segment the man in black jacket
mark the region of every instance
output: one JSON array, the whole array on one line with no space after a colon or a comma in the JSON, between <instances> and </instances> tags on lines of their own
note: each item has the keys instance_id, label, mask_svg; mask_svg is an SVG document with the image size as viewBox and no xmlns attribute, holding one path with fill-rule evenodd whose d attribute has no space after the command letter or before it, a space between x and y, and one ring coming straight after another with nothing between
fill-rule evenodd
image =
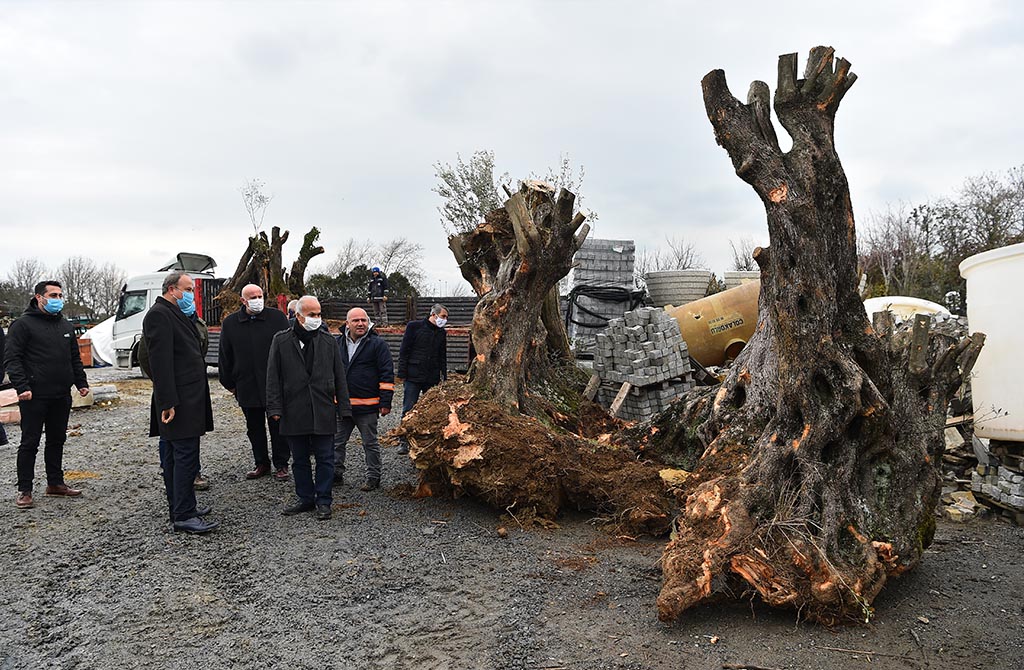
<instances>
[{"instance_id":1,"label":"man in black jacket","mask_svg":"<svg viewBox=\"0 0 1024 670\"><path fill-rule=\"evenodd\" d=\"M202 354L199 335L195 325L186 314L194 303L194 280L187 274L175 270L165 277L162 284L163 295L158 297L144 318L143 331L148 350L153 387L150 420L150 436L160 436L166 443L163 473L171 519L175 530L201 534L213 530L218 524L201 518L210 512L209 508L197 508L193 483L198 473L200 437L213 429L212 407L205 360Z\"/></svg>"},{"instance_id":2,"label":"man in black jacket","mask_svg":"<svg viewBox=\"0 0 1024 670\"><path fill-rule=\"evenodd\" d=\"M223 321L219 345L219 376L221 384L234 395L246 419L247 435L252 447L256 467L245 475L247 479L257 479L270 473L272 464L275 471L274 478L280 481L288 479L289 448L285 439L280 434L278 421L267 416L266 388L267 366L271 343L276 333L289 328L288 318L277 309L265 308L262 287L250 283L242 289L243 308ZM272 457L268 454L267 433L269 428Z\"/></svg>"},{"instance_id":3,"label":"man in black jacket","mask_svg":"<svg viewBox=\"0 0 1024 670\"><path fill-rule=\"evenodd\" d=\"M298 502L282 511L287 516L315 510L319 520L331 519L332 489L334 469L333 438L338 420L352 415L341 352L333 336L321 329L322 322L320 302L313 296L304 296L298 301L294 326L275 335L270 348L266 384L268 417L280 420L280 433L286 437L292 453L294 481ZM310 462L311 455L315 458L316 469L315 485Z\"/></svg>"},{"instance_id":4,"label":"man in black jacket","mask_svg":"<svg viewBox=\"0 0 1024 670\"><path fill-rule=\"evenodd\" d=\"M22 442L17 450L17 498L13 503L24 510L33 507L32 483L40 441L45 426L47 442L42 454L46 465L46 496L82 496L82 491L69 487L63 479L63 447L68 435L68 418L71 414L71 385L75 385L81 395L89 393L89 383L85 376L74 327L63 315L63 290L55 280L36 284L36 292L21 318L11 324L4 354L4 366L17 393L18 408L22 414Z\"/></svg>"},{"instance_id":5,"label":"man in black jacket","mask_svg":"<svg viewBox=\"0 0 1024 670\"><path fill-rule=\"evenodd\" d=\"M82 397L88 393L88 385L73 326L62 314L64 303L61 283L52 280L37 283L34 295L22 316L11 325L4 355L4 365L18 394L21 417L21 441L17 455L18 491L16 506L25 509L33 507L32 493L35 462L44 427L46 435L44 454L47 480L46 495L72 497L79 496L81 491L70 487L64 482L62 459L71 404L70 387L74 385Z\"/></svg>"},{"instance_id":6,"label":"man in black jacket","mask_svg":"<svg viewBox=\"0 0 1024 670\"><path fill-rule=\"evenodd\" d=\"M387 325L387 292L389 288L388 280L379 267L374 266L371 271L372 275L368 285L368 297L367 302L371 303L375 321L382 325Z\"/></svg>"},{"instance_id":7,"label":"man in black jacket","mask_svg":"<svg viewBox=\"0 0 1024 670\"><path fill-rule=\"evenodd\" d=\"M400 349L398 376L404 380L402 417L410 411L423 393L447 377L446 338L444 327L447 323L448 311L442 304L434 304L427 319L408 322ZM402 439L399 446L399 454L408 454L408 444Z\"/></svg>"},{"instance_id":8,"label":"man in black jacket","mask_svg":"<svg viewBox=\"0 0 1024 670\"><path fill-rule=\"evenodd\" d=\"M335 485L340 485L343 480L347 443L354 429L358 428L361 435L366 465L366 481L360 490L367 491L379 488L381 476L381 463L380 448L377 436L378 416L390 414L394 387L393 363L388 343L376 333L365 310L355 307L347 313L345 332L339 344L346 371L346 376L352 410L352 416L339 422L334 440L335 462Z\"/></svg>"}]
</instances>

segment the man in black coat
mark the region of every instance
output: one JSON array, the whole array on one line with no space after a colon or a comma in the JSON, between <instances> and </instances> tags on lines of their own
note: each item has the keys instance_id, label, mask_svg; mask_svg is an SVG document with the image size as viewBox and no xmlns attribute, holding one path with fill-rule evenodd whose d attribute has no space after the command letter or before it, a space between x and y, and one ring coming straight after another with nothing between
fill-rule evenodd
<instances>
[{"instance_id":1,"label":"man in black coat","mask_svg":"<svg viewBox=\"0 0 1024 670\"><path fill-rule=\"evenodd\" d=\"M290 516L315 509L319 520L331 519L332 487L334 472L333 438L337 422L352 415L342 354L333 336L321 329L322 319L320 303L314 296L304 296L298 301L295 326L274 336L270 349L267 374L267 413L273 419L280 419L280 433L286 437L291 450L297 503L283 510L283 514ZM315 485L310 462L311 455L315 458L316 469Z\"/></svg>"},{"instance_id":2,"label":"man in black coat","mask_svg":"<svg viewBox=\"0 0 1024 670\"><path fill-rule=\"evenodd\" d=\"M64 482L62 458L71 406L70 386L74 385L82 397L89 391L73 325L61 314L64 305L62 285L54 279L36 284L35 294L21 317L11 325L4 355L4 365L18 394L21 417L21 441L17 455L18 493L15 505L23 510L34 506L32 495L35 462L44 428L46 436L44 454L47 480L46 495L72 497L81 496L81 491L70 487Z\"/></svg>"},{"instance_id":3,"label":"man in black coat","mask_svg":"<svg viewBox=\"0 0 1024 670\"><path fill-rule=\"evenodd\" d=\"M423 393L447 377L446 334L444 327L447 323L448 311L442 304L434 304L427 319L408 322L400 348L398 376L404 380L402 417L410 411ZM408 444L402 439L399 446L399 454L408 454Z\"/></svg>"},{"instance_id":4,"label":"man in black coat","mask_svg":"<svg viewBox=\"0 0 1024 670\"><path fill-rule=\"evenodd\" d=\"M165 277L162 284L163 295L158 297L144 318L143 333L148 348L153 388L151 405L150 436L160 436L166 443L163 473L172 522L175 530L193 533L207 533L219 525L201 518L211 510L197 508L193 483L198 473L200 437L213 429L212 407L205 361L201 350L200 337L195 325L186 314L194 303L194 280L187 274L175 270Z\"/></svg>"},{"instance_id":5,"label":"man in black coat","mask_svg":"<svg viewBox=\"0 0 1024 670\"><path fill-rule=\"evenodd\" d=\"M288 318L278 310L265 307L262 287L250 283L242 289L243 308L223 320L219 345L219 376L221 384L234 395L246 419L247 435L252 447L256 467L245 475L247 479L257 479L270 473L273 464L275 479L282 481L288 479L289 448L285 439L280 434L278 421L267 416L266 388L267 366L271 343L276 333L289 328ZM268 453L267 432L269 428L273 459Z\"/></svg>"},{"instance_id":6,"label":"man in black coat","mask_svg":"<svg viewBox=\"0 0 1024 670\"><path fill-rule=\"evenodd\" d=\"M389 289L389 283L387 277L378 266L374 266L371 271L371 278L368 284L368 295L367 302L371 303L375 322L385 326L388 324L387 315L387 292Z\"/></svg>"}]
</instances>

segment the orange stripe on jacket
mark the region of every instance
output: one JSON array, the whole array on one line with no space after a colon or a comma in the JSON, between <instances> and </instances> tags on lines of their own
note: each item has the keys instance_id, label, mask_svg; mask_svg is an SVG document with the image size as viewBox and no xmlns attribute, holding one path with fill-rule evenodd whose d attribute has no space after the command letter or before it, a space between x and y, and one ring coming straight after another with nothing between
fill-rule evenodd
<instances>
[{"instance_id":1,"label":"orange stripe on jacket","mask_svg":"<svg viewBox=\"0 0 1024 670\"><path fill-rule=\"evenodd\" d=\"M388 390L393 391L394 389L394 383L380 382L379 385L380 390Z\"/></svg>"},{"instance_id":2,"label":"orange stripe on jacket","mask_svg":"<svg viewBox=\"0 0 1024 670\"><path fill-rule=\"evenodd\" d=\"M374 398L350 398L350 404L353 406L362 406L375 405L380 403L380 397L376 397Z\"/></svg>"}]
</instances>

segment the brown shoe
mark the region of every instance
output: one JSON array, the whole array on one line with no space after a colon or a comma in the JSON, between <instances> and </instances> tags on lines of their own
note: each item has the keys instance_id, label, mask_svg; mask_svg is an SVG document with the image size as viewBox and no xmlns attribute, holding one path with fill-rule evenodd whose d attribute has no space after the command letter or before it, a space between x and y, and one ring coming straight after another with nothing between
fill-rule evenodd
<instances>
[{"instance_id":1,"label":"brown shoe","mask_svg":"<svg viewBox=\"0 0 1024 670\"><path fill-rule=\"evenodd\" d=\"M194 490L204 491L209 489L210 485L208 481L199 473L194 480Z\"/></svg>"},{"instance_id":2,"label":"brown shoe","mask_svg":"<svg viewBox=\"0 0 1024 670\"><path fill-rule=\"evenodd\" d=\"M262 477L270 473L271 469L269 465L261 465L256 466L254 470L246 473L245 477L250 480L257 479Z\"/></svg>"},{"instance_id":3,"label":"brown shoe","mask_svg":"<svg viewBox=\"0 0 1024 670\"><path fill-rule=\"evenodd\" d=\"M76 497L81 495L83 491L69 487L67 484L63 483L58 485L48 485L45 490L45 495L49 496Z\"/></svg>"},{"instance_id":4,"label":"brown shoe","mask_svg":"<svg viewBox=\"0 0 1024 670\"><path fill-rule=\"evenodd\" d=\"M29 509L34 507L34 504L32 496L30 492L19 492L16 498L16 507L20 509Z\"/></svg>"},{"instance_id":5,"label":"brown shoe","mask_svg":"<svg viewBox=\"0 0 1024 670\"><path fill-rule=\"evenodd\" d=\"M277 469L273 475L273 478L278 481L285 481L289 479L289 470L287 466Z\"/></svg>"}]
</instances>

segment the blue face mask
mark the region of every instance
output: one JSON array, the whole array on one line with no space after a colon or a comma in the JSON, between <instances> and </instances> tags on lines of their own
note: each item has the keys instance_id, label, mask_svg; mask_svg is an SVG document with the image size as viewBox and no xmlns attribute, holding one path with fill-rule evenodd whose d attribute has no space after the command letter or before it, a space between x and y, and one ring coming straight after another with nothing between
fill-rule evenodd
<instances>
[{"instance_id":1,"label":"blue face mask","mask_svg":"<svg viewBox=\"0 0 1024 670\"><path fill-rule=\"evenodd\" d=\"M177 304L187 316L195 312L194 297L194 293L190 291L184 291L182 297L176 300Z\"/></svg>"},{"instance_id":2,"label":"blue face mask","mask_svg":"<svg viewBox=\"0 0 1024 670\"><path fill-rule=\"evenodd\" d=\"M43 306L44 311L50 314L56 314L62 311L64 304L64 300L59 298L48 298Z\"/></svg>"}]
</instances>

